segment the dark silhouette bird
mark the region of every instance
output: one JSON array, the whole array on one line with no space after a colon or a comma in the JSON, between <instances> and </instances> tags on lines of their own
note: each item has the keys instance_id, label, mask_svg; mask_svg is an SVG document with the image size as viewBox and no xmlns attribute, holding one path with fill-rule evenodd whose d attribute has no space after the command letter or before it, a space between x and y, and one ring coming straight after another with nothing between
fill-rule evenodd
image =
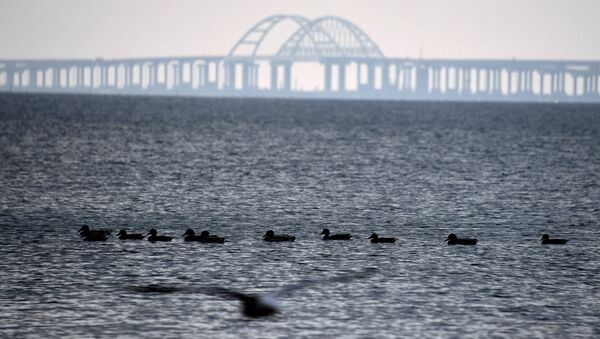
<instances>
[{"instance_id":1,"label":"dark silhouette bird","mask_svg":"<svg viewBox=\"0 0 600 339\"><path fill-rule=\"evenodd\" d=\"M99 236L103 235L105 236L111 234L112 230L103 229L99 229L95 230L90 229L88 225L85 224L81 226L82 227L78 231L81 237Z\"/></svg>"},{"instance_id":2,"label":"dark silhouette bird","mask_svg":"<svg viewBox=\"0 0 600 339\"><path fill-rule=\"evenodd\" d=\"M102 234L92 233L93 234L82 235L82 239L85 241L106 241L107 239L106 235Z\"/></svg>"},{"instance_id":3,"label":"dark silhouette bird","mask_svg":"<svg viewBox=\"0 0 600 339\"><path fill-rule=\"evenodd\" d=\"M291 242L295 241L296 237L284 234L278 234L276 235L273 230L268 230L263 237L263 240L271 242Z\"/></svg>"},{"instance_id":4,"label":"dark silhouette bird","mask_svg":"<svg viewBox=\"0 0 600 339\"><path fill-rule=\"evenodd\" d=\"M556 238L551 240L548 234L543 234L541 240L541 244L565 244L569 241L565 239L560 239Z\"/></svg>"},{"instance_id":5,"label":"dark silhouette bird","mask_svg":"<svg viewBox=\"0 0 600 339\"><path fill-rule=\"evenodd\" d=\"M351 234L330 234L330 233L329 229L325 228L325 230L324 228L320 234L320 235L324 235L323 240L351 240L352 236Z\"/></svg>"},{"instance_id":6,"label":"dark silhouette bird","mask_svg":"<svg viewBox=\"0 0 600 339\"><path fill-rule=\"evenodd\" d=\"M210 235L209 231L202 231L200 235L196 235L194 230L190 228L189 227L183 235L184 237L184 241L192 241L210 243L223 243L225 242L225 238L216 236L214 235Z\"/></svg>"},{"instance_id":7,"label":"dark silhouette bird","mask_svg":"<svg viewBox=\"0 0 600 339\"><path fill-rule=\"evenodd\" d=\"M395 243L397 240L397 238L389 237L379 237L377 233L373 233L368 239L371 239L371 243Z\"/></svg>"},{"instance_id":8,"label":"dark silhouette bird","mask_svg":"<svg viewBox=\"0 0 600 339\"><path fill-rule=\"evenodd\" d=\"M112 230L103 230L105 229L97 230L91 230L88 225L82 225L78 232L85 242L86 241L106 241L107 239L107 235L110 235L111 231Z\"/></svg>"},{"instance_id":9,"label":"dark silhouette bird","mask_svg":"<svg viewBox=\"0 0 600 339\"><path fill-rule=\"evenodd\" d=\"M454 234L453 233L448 235L447 239L445 240L448 244L449 245L476 245L478 241L477 239L459 238Z\"/></svg>"},{"instance_id":10,"label":"dark silhouette bird","mask_svg":"<svg viewBox=\"0 0 600 339\"><path fill-rule=\"evenodd\" d=\"M168 286L152 284L133 288L136 292L149 293L172 293L176 292L191 293L201 293L213 296L218 295L230 299L238 299L241 303L241 311L246 317L257 318L271 316L281 312L281 307L278 299L289 296L299 290L315 285L320 285L328 283L340 282L344 283L356 279L368 277L375 269L369 268L362 271L345 273L331 278L319 279L306 279L284 287L273 293L263 294L253 294L240 292L227 288L215 286L200 287L180 286Z\"/></svg>"},{"instance_id":11,"label":"dark silhouette bird","mask_svg":"<svg viewBox=\"0 0 600 339\"><path fill-rule=\"evenodd\" d=\"M149 241L155 242L158 241L163 241L161 242L167 241L171 241L173 238L169 236L161 235L157 235L157 233L156 229L152 228L149 232L148 235L151 235L146 239Z\"/></svg>"},{"instance_id":12,"label":"dark silhouette bird","mask_svg":"<svg viewBox=\"0 0 600 339\"><path fill-rule=\"evenodd\" d=\"M144 239L144 235L142 234L128 234L126 230L122 229L115 235L118 236L120 240L142 240Z\"/></svg>"}]
</instances>

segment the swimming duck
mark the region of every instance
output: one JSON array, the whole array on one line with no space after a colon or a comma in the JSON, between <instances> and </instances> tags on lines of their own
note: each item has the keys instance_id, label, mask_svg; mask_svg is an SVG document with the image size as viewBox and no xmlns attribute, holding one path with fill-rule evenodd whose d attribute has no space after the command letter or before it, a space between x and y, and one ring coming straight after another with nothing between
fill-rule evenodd
<instances>
[{"instance_id":1,"label":"swimming duck","mask_svg":"<svg viewBox=\"0 0 600 339\"><path fill-rule=\"evenodd\" d=\"M323 240L351 240L352 236L351 234L336 234L330 235L330 233L329 229L325 228L326 229L323 229L320 235L324 235Z\"/></svg>"},{"instance_id":2,"label":"swimming duck","mask_svg":"<svg viewBox=\"0 0 600 339\"><path fill-rule=\"evenodd\" d=\"M556 239L558 238L552 239L551 240L548 234L543 234L541 241L542 244L565 244L569 241L565 239Z\"/></svg>"},{"instance_id":3,"label":"swimming duck","mask_svg":"<svg viewBox=\"0 0 600 339\"><path fill-rule=\"evenodd\" d=\"M398 240L396 238L384 237L379 237L378 234L374 233L367 239L371 239L371 243L394 243Z\"/></svg>"},{"instance_id":4,"label":"swimming duck","mask_svg":"<svg viewBox=\"0 0 600 339\"><path fill-rule=\"evenodd\" d=\"M449 234L446 240L444 241L448 242L448 245L476 245L478 240L476 239L459 238L454 234Z\"/></svg>"},{"instance_id":5,"label":"swimming duck","mask_svg":"<svg viewBox=\"0 0 600 339\"><path fill-rule=\"evenodd\" d=\"M283 242L288 241L292 242L295 241L295 236L285 235L287 234L281 234L275 235L273 230L268 230L263 237L263 240L271 242Z\"/></svg>"},{"instance_id":6,"label":"swimming duck","mask_svg":"<svg viewBox=\"0 0 600 339\"><path fill-rule=\"evenodd\" d=\"M149 241L155 242L156 241L171 241L173 238L169 236L162 235L158 236L157 233L156 229L152 228L149 232L148 235L151 235L146 239Z\"/></svg>"},{"instance_id":7,"label":"swimming duck","mask_svg":"<svg viewBox=\"0 0 600 339\"><path fill-rule=\"evenodd\" d=\"M88 233L90 234L82 235L83 240L86 241L106 241L107 239L106 235L98 233Z\"/></svg>"},{"instance_id":8,"label":"swimming duck","mask_svg":"<svg viewBox=\"0 0 600 339\"><path fill-rule=\"evenodd\" d=\"M95 230L91 230L87 224L85 224L81 226L82 227L78 231L81 237L98 236L103 236L110 235L112 231L113 230L101 229Z\"/></svg>"},{"instance_id":9,"label":"swimming duck","mask_svg":"<svg viewBox=\"0 0 600 339\"><path fill-rule=\"evenodd\" d=\"M184 241L193 241L209 243L223 243L225 242L225 238L212 235L207 231L202 231L200 235L199 236L195 235L195 231L189 227L183 235L185 238L184 237Z\"/></svg>"},{"instance_id":10,"label":"swimming duck","mask_svg":"<svg viewBox=\"0 0 600 339\"><path fill-rule=\"evenodd\" d=\"M116 236L118 236L120 240L143 240L144 236L143 234L127 234L127 231L123 229L116 234Z\"/></svg>"}]
</instances>

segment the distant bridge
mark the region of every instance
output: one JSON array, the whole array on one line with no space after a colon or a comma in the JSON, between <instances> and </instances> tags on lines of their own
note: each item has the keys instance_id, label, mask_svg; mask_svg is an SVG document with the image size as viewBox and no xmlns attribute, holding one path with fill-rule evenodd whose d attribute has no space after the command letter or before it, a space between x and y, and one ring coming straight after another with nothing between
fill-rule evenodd
<instances>
[{"instance_id":1,"label":"distant bridge","mask_svg":"<svg viewBox=\"0 0 600 339\"><path fill-rule=\"evenodd\" d=\"M238 40L227 55L209 56L114 59L30 60L0 60L0 92L46 92L234 96L278 96L407 99L488 100L587 101L600 101L598 82L600 75L600 61L534 60L417 59L385 57L375 42L356 25L342 18L327 16L312 20L296 15L274 15L259 21ZM298 29L285 40L276 53L261 54L261 48L273 30L284 22L294 23ZM309 73L318 75L320 82L308 89L298 81L307 73L303 67L312 67Z\"/></svg>"}]
</instances>

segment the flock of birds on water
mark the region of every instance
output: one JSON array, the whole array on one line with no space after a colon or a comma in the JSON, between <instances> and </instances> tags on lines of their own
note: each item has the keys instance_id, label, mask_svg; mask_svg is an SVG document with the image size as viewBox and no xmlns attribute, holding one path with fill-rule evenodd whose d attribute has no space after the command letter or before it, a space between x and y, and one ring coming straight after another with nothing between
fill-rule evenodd
<instances>
[{"instance_id":1,"label":"flock of birds on water","mask_svg":"<svg viewBox=\"0 0 600 339\"><path fill-rule=\"evenodd\" d=\"M200 293L208 295L217 295L230 299L238 299L241 303L241 311L246 317L259 318L278 314L281 310L277 299L291 294L295 291L309 286L321 284L325 282L347 282L352 280L369 276L375 268L368 268L362 271L346 273L325 279L305 279L293 284L284 287L274 293L264 294L249 294L218 286L206 286L200 287L159 285L155 284L131 287L134 291L144 293ZM142 240L146 239L151 242L167 242L172 241L173 237L165 235L159 235L156 229L152 228L146 235L138 233L133 235L122 229L115 235L121 240ZM189 227L183 235L184 241L188 241L225 244L225 238L210 234L206 229L198 235ZM92 229L87 225L82 225L79 232L84 241L106 241L113 230L101 229ZM273 230L268 230L262 239L269 242L292 242L296 240L295 236L284 234L275 234ZM333 234L326 228L320 233L325 241L347 241L352 239L352 235L348 233ZM454 234L449 234L445 241L450 245L477 245L478 239L460 238ZM373 233L368 239L373 243L394 243L399 239L391 237L379 237L377 233ZM557 245L566 244L568 240L564 239L551 239L548 234L543 234L540 242L545 245L550 244Z\"/></svg>"},{"instance_id":2,"label":"flock of birds on water","mask_svg":"<svg viewBox=\"0 0 600 339\"><path fill-rule=\"evenodd\" d=\"M129 234L126 230L122 229L115 235L121 240L142 240L147 236L147 240L153 242L168 242L173 240L173 237L165 235L159 235L156 229L152 228L146 235L138 233L134 234ZM202 231L198 236L193 229L188 228L183 235L185 241L189 241L209 243L225 243L225 238L210 234L207 230ZM84 241L106 241L113 230L101 229L92 230L88 225L84 225L78 230ZM263 237L263 240L270 242L292 242L296 240L295 236L284 234L275 234L273 230L268 230ZM476 245L479 239L459 238L456 234L450 233L445 241L450 245ZM322 240L352 240L352 235L348 233L331 234L330 230L326 228L319 234L323 236ZM366 239L370 239L371 243L394 243L399 239L392 237L379 237L377 233L373 233ZM543 234L541 240L542 244L565 244L569 241L565 239L550 238L549 234Z\"/></svg>"}]
</instances>

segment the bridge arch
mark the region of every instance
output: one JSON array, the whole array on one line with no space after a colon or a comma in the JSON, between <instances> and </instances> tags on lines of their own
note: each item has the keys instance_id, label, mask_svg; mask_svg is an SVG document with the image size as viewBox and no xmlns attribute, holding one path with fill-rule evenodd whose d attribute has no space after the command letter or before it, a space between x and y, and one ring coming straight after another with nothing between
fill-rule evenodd
<instances>
[{"instance_id":1,"label":"bridge arch","mask_svg":"<svg viewBox=\"0 0 600 339\"><path fill-rule=\"evenodd\" d=\"M254 57L267 35L279 24L285 21L291 21L297 24L300 29L310 23L310 20L303 16L297 15L272 15L260 21L250 28L236 43L231 49L228 55L229 57L240 56L250 56ZM249 47L251 49L251 53L245 53L241 50L245 47Z\"/></svg>"},{"instance_id":2,"label":"bridge arch","mask_svg":"<svg viewBox=\"0 0 600 339\"><path fill-rule=\"evenodd\" d=\"M363 31L357 26L349 21L342 18L331 16L324 16L316 19L307 23L299 28L281 47L277 54L278 57L299 58L309 58L334 57L343 58L347 57L358 58L384 58L383 54L375 42Z\"/></svg>"}]
</instances>

